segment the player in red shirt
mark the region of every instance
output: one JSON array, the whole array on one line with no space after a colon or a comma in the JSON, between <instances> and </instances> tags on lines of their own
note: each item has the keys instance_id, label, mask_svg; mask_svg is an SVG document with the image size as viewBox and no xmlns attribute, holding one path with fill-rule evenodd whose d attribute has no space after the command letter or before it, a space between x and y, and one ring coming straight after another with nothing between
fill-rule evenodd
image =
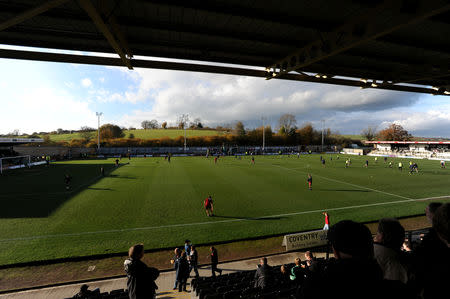
<instances>
[{"instance_id":1,"label":"player in red shirt","mask_svg":"<svg viewBox=\"0 0 450 299\"><path fill-rule=\"evenodd\" d=\"M207 217L213 216L213 201L211 195L210 195L205 199L204 204L205 209Z\"/></svg>"},{"instance_id":2,"label":"player in red shirt","mask_svg":"<svg viewBox=\"0 0 450 299\"><path fill-rule=\"evenodd\" d=\"M330 219L329 214L326 212L321 213L325 216L325 224L323 228L323 230L327 230L329 229Z\"/></svg>"},{"instance_id":3,"label":"player in red shirt","mask_svg":"<svg viewBox=\"0 0 450 299\"><path fill-rule=\"evenodd\" d=\"M307 179L309 190L312 190L312 178L311 174L308 174L308 178Z\"/></svg>"}]
</instances>

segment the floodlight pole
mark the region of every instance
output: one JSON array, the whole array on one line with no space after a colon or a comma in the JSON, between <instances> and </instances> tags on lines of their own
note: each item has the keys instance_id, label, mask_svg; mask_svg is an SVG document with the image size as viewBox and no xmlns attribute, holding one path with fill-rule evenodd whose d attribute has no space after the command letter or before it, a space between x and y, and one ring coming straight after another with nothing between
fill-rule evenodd
<instances>
[{"instance_id":1,"label":"floodlight pole","mask_svg":"<svg viewBox=\"0 0 450 299\"><path fill-rule=\"evenodd\" d=\"M324 142L324 121L323 119L321 120L322 124L322 140L321 145L322 143L321 148L321 152L323 152Z\"/></svg>"},{"instance_id":2,"label":"floodlight pole","mask_svg":"<svg viewBox=\"0 0 450 299\"><path fill-rule=\"evenodd\" d=\"M262 119L263 127L262 134L263 132L262 136L263 134L262 138L263 136L262 150L262 154L264 154L265 148L265 122L266 118L264 117L260 118Z\"/></svg>"},{"instance_id":3,"label":"floodlight pole","mask_svg":"<svg viewBox=\"0 0 450 299\"><path fill-rule=\"evenodd\" d=\"M98 152L100 148L100 129L99 131L100 127L100 117L104 114L101 112L96 112L96 116L98 117Z\"/></svg>"},{"instance_id":4,"label":"floodlight pole","mask_svg":"<svg viewBox=\"0 0 450 299\"><path fill-rule=\"evenodd\" d=\"M184 152L186 152L186 128L187 124L185 124L184 127Z\"/></svg>"}]
</instances>

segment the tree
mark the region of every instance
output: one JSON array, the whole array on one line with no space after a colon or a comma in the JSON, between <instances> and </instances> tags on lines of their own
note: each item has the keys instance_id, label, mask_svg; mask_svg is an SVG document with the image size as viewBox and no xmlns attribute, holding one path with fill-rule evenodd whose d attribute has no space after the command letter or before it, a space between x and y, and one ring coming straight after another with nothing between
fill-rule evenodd
<instances>
[{"instance_id":1,"label":"tree","mask_svg":"<svg viewBox=\"0 0 450 299\"><path fill-rule=\"evenodd\" d=\"M165 120L161 125L162 128L165 129L167 128L167 123Z\"/></svg>"},{"instance_id":2,"label":"tree","mask_svg":"<svg viewBox=\"0 0 450 299\"><path fill-rule=\"evenodd\" d=\"M58 128L57 130L57 134L63 134L64 132L65 131L61 128Z\"/></svg>"},{"instance_id":3,"label":"tree","mask_svg":"<svg viewBox=\"0 0 450 299\"><path fill-rule=\"evenodd\" d=\"M103 139L107 139L120 138L124 137L124 134L122 128L119 127L119 126L111 124L105 124L100 127L100 137Z\"/></svg>"},{"instance_id":4,"label":"tree","mask_svg":"<svg viewBox=\"0 0 450 299\"><path fill-rule=\"evenodd\" d=\"M368 128L363 130L361 133L361 134L366 140L370 141L374 140L377 134L375 128L369 126Z\"/></svg>"},{"instance_id":5,"label":"tree","mask_svg":"<svg viewBox=\"0 0 450 299\"><path fill-rule=\"evenodd\" d=\"M19 136L20 132L18 129L13 130L11 133L8 133L9 136Z\"/></svg>"},{"instance_id":6,"label":"tree","mask_svg":"<svg viewBox=\"0 0 450 299\"><path fill-rule=\"evenodd\" d=\"M157 120L156 119L152 119L150 122L150 128L155 129L157 129L159 126L159 124Z\"/></svg>"},{"instance_id":7,"label":"tree","mask_svg":"<svg viewBox=\"0 0 450 299\"><path fill-rule=\"evenodd\" d=\"M181 114L183 115L179 115L177 119L177 124L179 129L184 129L187 125L189 121L189 115L187 114Z\"/></svg>"},{"instance_id":8,"label":"tree","mask_svg":"<svg viewBox=\"0 0 450 299\"><path fill-rule=\"evenodd\" d=\"M145 120L141 122L141 127L144 129L150 129L150 121L146 120Z\"/></svg>"},{"instance_id":9,"label":"tree","mask_svg":"<svg viewBox=\"0 0 450 299\"><path fill-rule=\"evenodd\" d=\"M135 137L136 136L132 133L130 133L128 137L130 139L134 139Z\"/></svg>"},{"instance_id":10,"label":"tree","mask_svg":"<svg viewBox=\"0 0 450 299\"><path fill-rule=\"evenodd\" d=\"M310 145L313 144L314 138L314 129L311 123L308 123L298 130L297 131L300 136L300 138L302 142L302 144L306 145Z\"/></svg>"},{"instance_id":11,"label":"tree","mask_svg":"<svg viewBox=\"0 0 450 299\"><path fill-rule=\"evenodd\" d=\"M203 128L203 126L201 122L201 119L199 118L195 118L193 122L190 125L191 128L195 128L199 129Z\"/></svg>"},{"instance_id":12,"label":"tree","mask_svg":"<svg viewBox=\"0 0 450 299\"><path fill-rule=\"evenodd\" d=\"M82 126L79 132L80 137L86 141L87 142L91 140L94 136L95 129L87 126Z\"/></svg>"},{"instance_id":13,"label":"tree","mask_svg":"<svg viewBox=\"0 0 450 299\"><path fill-rule=\"evenodd\" d=\"M406 141L410 140L411 136L402 126L398 124L392 123L386 129L382 130L378 133L378 137L380 140L389 141Z\"/></svg>"},{"instance_id":14,"label":"tree","mask_svg":"<svg viewBox=\"0 0 450 299\"><path fill-rule=\"evenodd\" d=\"M279 124L280 132L284 132L284 134L290 134L292 131L293 128L295 131L295 127L297 122L295 116L291 114L284 114L280 117L279 122ZM284 130L282 129L283 127L284 129Z\"/></svg>"},{"instance_id":15,"label":"tree","mask_svg":"<svg viewBox=\"0 0 450 299\"><path fill-rule=\"evenodd\" d=\"M47 134L43 136L43 142L46 144L50 144L51 142L50 136Z\"/></svg>"},{"instance_id":16,"label":"tree","mask_svg":"<svg viewBox=\"0 0 450 299\"><path fill-rule=\"evenodd\" d=\"M239 136L245 136L246 133L244 125L241 121L240 121L236 122L236 123L234 127L234 129L233 131L234 135Z\"/></svg>"}]
</instances>

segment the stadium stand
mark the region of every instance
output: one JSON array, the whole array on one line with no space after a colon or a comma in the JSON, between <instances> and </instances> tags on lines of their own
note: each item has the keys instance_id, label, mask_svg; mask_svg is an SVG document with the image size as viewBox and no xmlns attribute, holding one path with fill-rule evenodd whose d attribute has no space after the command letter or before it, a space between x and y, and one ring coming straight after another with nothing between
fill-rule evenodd
<instances>
[{"instance_id":1,"label":"stadium stand","mask_svg":"<svg viewBox=\"0 0 450 299\"><path fill-rule=\"evenodd\" d=\"M192 294L201 299L212 299L251 298L289 298L296 292L296 285L291 281L285 280L280 270L281 265L272 267L271 272L271 279L272 283L263 291L255 286L255 281L254 279L256 270L245 271L227 274L216 277L202 277L192 280L191 285ZM294 265L293 263L286 266L290 270Z\"/></svg>"}]
</instances>

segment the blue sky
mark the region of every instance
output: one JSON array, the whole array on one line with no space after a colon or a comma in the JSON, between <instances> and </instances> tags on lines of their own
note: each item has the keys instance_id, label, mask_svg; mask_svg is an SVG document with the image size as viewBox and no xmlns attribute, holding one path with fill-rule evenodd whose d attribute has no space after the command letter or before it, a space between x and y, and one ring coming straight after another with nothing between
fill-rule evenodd
<instances>
[{"instance_id":1,"label":"blue sky","mask_svg":"<svg viewBox=\"0 0 450 299\"><path fill-rule=\"evenodd\" d=\"M156 119L174 124L178 115L188 113L191 119L200 118L204 124L212 126L230 124L242 120L247 127L259 126L263 115L275 128L278 119L284 112L296 115L298 127L309 121L320 128L320 120L325 119L325 126L344 134L357 134L369 126L381 129L391 122L399 123L416 136L433 137L450 137L450 106L448 97L389 91L307 83L223 75L147 69L136 69L131 71L125 68L0 59L0 79L2 115L0 119L0 135L16 130L27 133L65 129L78 129L82 126L97 127L96 111L103 111L102 123L112 123L127 127L139 127L143 120Z\"/></svg>"}]
</instances>

